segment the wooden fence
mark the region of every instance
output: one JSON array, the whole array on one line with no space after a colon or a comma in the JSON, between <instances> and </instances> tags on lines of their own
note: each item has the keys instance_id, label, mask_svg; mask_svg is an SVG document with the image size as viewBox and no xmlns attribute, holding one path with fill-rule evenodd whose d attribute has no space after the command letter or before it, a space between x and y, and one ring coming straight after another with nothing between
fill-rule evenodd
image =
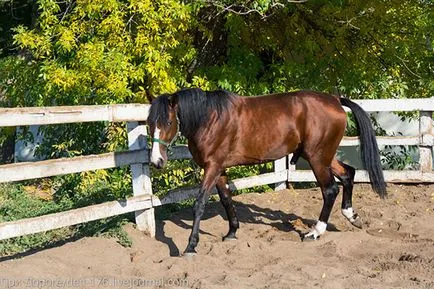
<instances>
[{"instance_id":1,"label":"wooden fence","mask_svg":"<svg viewBox=\"0 0 434 289\"><path fill-rule=\"evenodd\" d=\"M133 197L43 216L2 223L0 225L0 240L54 229L118 215L135 211L137 227L141 230L148 231L151 236L155 236L155 228L154 207L177 202L194 197L198 188L181 188L171 191L161 199L153 195L149 165L149 149L147 145L147 127L138 123L147 119L149 105L131 104L115 105L27 108L0 108L0 127L101 121L118 122L127 122L129 150L124 152L95 155L2 165L0 167L0 182L11 182L80 172L99 169L105 169L124 166L131 166L133 189ZM433 127L432 114L434 107L434 99L401 99L397 100L362 100L356 101L368 112L389 111L419 111L419 135L411 137L407 136L377 137L378 145L411 145L418 146L420 154L420 170L384 171L386 182L401 182L430 183L434 182L434 174L432 168ZM289 162L291 155L275 161L274 172L251 177L233 180L229 183L232 189L240 189L269 184L276 184L276 190L285 189L288 182L316 181L311 170L297 170ZM183 159L192 158L186 146L174 147L174 153L169 159ZM358 138L344 137L340 146L358 146ZM355 182L368 182L367 172L357 170Z\"/></svg>"}]
</instances>

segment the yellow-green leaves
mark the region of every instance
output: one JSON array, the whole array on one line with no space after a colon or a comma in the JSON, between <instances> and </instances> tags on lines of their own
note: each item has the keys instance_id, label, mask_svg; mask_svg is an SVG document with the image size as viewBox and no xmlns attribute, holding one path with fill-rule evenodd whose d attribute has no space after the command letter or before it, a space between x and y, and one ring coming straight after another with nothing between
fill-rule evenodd
<instances>
[{"instance_id":1,"label":"yellow-green leaves","mask_svg":"<svg viewBox=\"0 0 434 289\"><path fill-rule=\"evenodd\" d=\"M65 27L59 27L59 37L56 43L56 44L63 53L67 53L70 52L77 47L76 42L75 35L74 31Z\"/></svg>"},{"instance_id":2,"label":"yellow-green leaves","mask_svg":"<svg viewBox=\"0 0 434 289\"><path fill-rule=\"evenodd\" d=\"M52 44L49 36L39 33L35 31L29 30L23 26L19 26L14 29L16 33L14 37L14 43L23 49L27 49L31 51L37 57L41 59L48 57L52 54Z\"/></svg>"},{"instance_id":3,"label":"yellow-green leaves","mask_svg":"<svg viewBox=\"0 0 434 289\"><path fill-rule=\"evenodd\" d=\"M15 43L21 48L30 52L39 64L41 78L45 83L45 103L67 104L84 103L93 104L135 101L147 101L147 94L156 95L166 92L173 92L180 86L185 84L187 75L185 71L194 54L191 37L187 31L191 26L192 10L183 2L172 0L148 1L131 1L109 0L97 1L85 0L58 2L51 0L42 0L38 2L39 13L36 26L32 29L20 26L15 29Z\"/></svg>"}]
</instances>

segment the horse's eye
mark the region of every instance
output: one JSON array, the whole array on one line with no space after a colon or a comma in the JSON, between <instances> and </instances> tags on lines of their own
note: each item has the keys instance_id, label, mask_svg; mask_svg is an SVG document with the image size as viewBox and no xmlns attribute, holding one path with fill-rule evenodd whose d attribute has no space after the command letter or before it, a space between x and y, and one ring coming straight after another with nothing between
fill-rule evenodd
<instances>
[{"instance_id":1,"label":"horse's eye","mask_svg":"<svg viewBox=\"0 0 434 289\"><path fill-rule=\"evenodd\" d=\"M169 126L173 125L172 124L172 121L168 121L167 124Z\"/></svg>"}]
</instances>

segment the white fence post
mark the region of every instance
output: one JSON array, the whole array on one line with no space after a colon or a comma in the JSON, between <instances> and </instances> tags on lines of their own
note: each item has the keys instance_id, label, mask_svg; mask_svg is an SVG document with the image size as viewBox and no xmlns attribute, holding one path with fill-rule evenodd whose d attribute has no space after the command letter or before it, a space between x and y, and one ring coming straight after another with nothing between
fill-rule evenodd
<instances>
[{"instance_id":1,"label":"white fence post","mask_svg":"<svg viewBox=\"0 0 434 289\"><path fill-rule=\"evenodd\" d=\"M140 164L132 164L131 167L133 191L134 196L144 195L148 195L152 196L152 184L150 176L150 172L149 163L144 163ZM129 150L143 149L148 153L147 136L147 130L145 125L139 125L138 122L127 122L128 140ZM147 231L151 237L155 237L156 228L155 225L155 218L154 207L146 210L140 210L135 212L135 216L137 228L142 231Z\"/></svg>"},{"instance_id":2,"label":"white fence post","mask_svg":"<svg viewBox=\"0 0 434 289\"><path fill-rule=\"evenodd\" d=\"M292 153L288 155L286 160L287 162L287 182L289 183L292 179L293 178L292 173L296 171L296 165L291 164L291 160L293 156L293 153Z\"/></svg>"},{"instance_id":3,"label":"white fence post","mask_svg":"<svg viewBox=\"0 0 434 289\"><path fill-rule=\"evenodd\" d=\"M433 126L432 121L432 117L433 111L420 111L419 128L420 146L419 144L420 160L420 170L423 172L431 172L433 168L432 165L433 160L432 151L432 132Z\"/></svg>"},{"instance_id":4,"label":"white fence post","mask_svg":"<svg viewBox=\"0 0 434 289\"><path fill-rule=\"evenodd\" d=\"M286 156L274 161L274 171L275 173L279 172L284 171L287 169L286 166L286 161L287 157ZM275 191L283 190L287 188L287 182L285 181L283 182L279 182L275 184Z\"/></svg>"}]
</instances>

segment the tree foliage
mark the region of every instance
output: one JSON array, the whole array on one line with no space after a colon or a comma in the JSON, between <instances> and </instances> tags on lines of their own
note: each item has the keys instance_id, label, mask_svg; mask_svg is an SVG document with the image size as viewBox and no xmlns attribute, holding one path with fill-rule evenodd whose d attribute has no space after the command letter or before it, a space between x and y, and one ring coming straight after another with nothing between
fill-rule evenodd
<instances>
[{"instance_id":1,"label":"tree foliage","mask_svg":"<svg viewBox=\"0 0 434 289\"><path fill-rule=\"evenodd\" d=\"M1 86L8 101L4 105L38 105L93 104L120 102L145 102L153 96L188 86L199 86L212 89L218 87L244 94L257 94L305 88L344 93L363 98L430 97L433 90L433 3L429 1L370 0L366 1L280 1L272 0L250 1L209 1L141 0L123 1L115 0L93 1L88 0L70 1L38 0L36 8L25 1L19 1L27 11L33 11L20 25L6 17L2 28L12 35L20 54L2 59ZM15 1L7 1L0 8L6 11Z\"/></svg>"},{"instance_id":2,"label":"tree foliage","mask_svg":"<svg viewBox=\"0 0 434 289\"><path fill-rule=\"evenodd\" d=\"M201 73L217 85L246 94L266 93L304 88L335 92L336 90L354 97L375 98L430 97L434 89L433 74L433 3L429 1L315 1L311 0L301 4L283 4L277 1L251 1L247 7L240 1L209 1L209 5L226 12L226 35L227 39L226 56L223 61L211 67L204 67Z\"/></svg>"},{"instance_id":3,"label":"tree foliage","mask_svg":"<svg viewBox=\"0 0 434 289\"><path fill-rule=\"evenodd\" d=\"M31 65L35 66L38 74L34 81L43 84L43 92L34 96L34 105L97 104L119 102L145 102L147 94L156 94L165 91L174 91L184 78L182 71L183 67L193 56L193 50L190 44L187 23L191 23L191 7L178 1L131 1L127 2L111 0L103 1L68 1L40 0L39 4L37 23L32 29L23 25L14 28L14 42L21 50L30 53Z\"/></svg>"}]
</instances>

